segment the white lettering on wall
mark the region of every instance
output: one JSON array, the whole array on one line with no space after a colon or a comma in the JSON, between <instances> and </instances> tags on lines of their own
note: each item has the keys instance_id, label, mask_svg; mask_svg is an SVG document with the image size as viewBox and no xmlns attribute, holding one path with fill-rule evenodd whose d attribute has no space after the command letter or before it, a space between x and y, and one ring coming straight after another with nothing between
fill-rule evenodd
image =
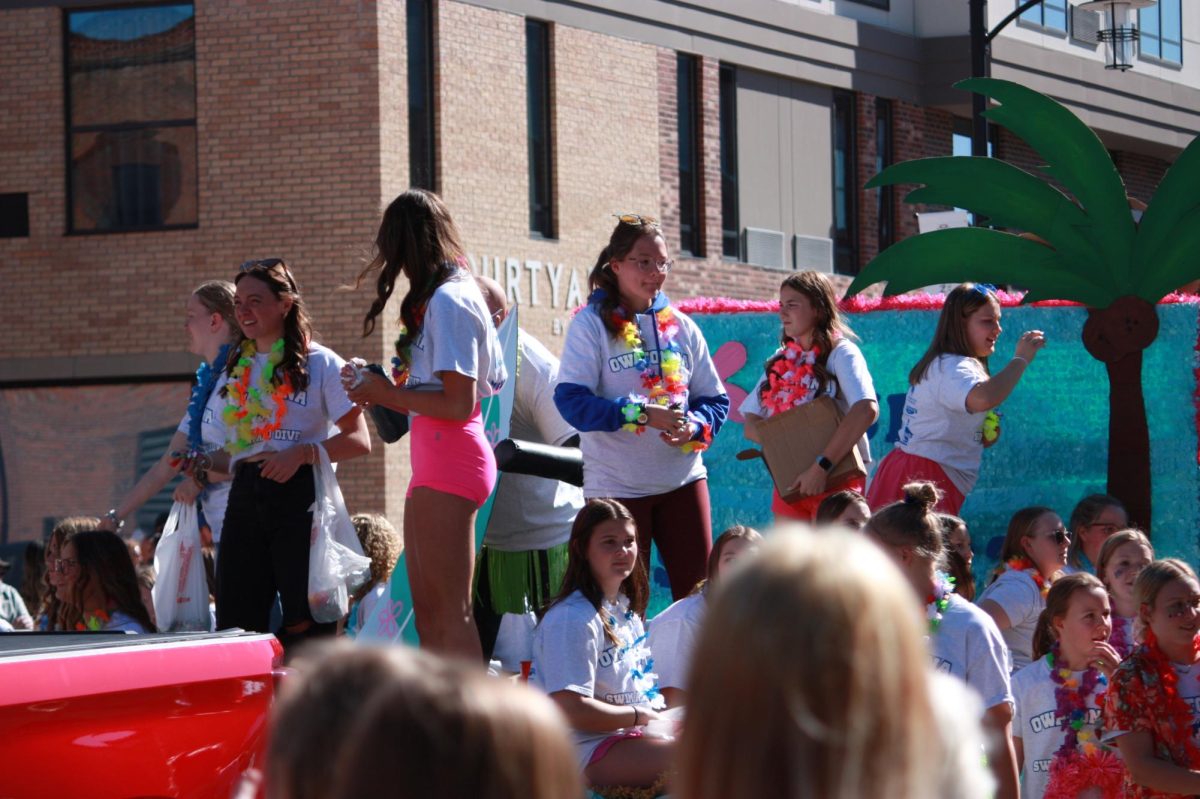
<instances>
[{"instance_id":1,"label":"white lettering on wall","mask_svg":"<svg viewBox=\"0 0 1200 799\"><path fill-rule=\"evenodd\" d=\"M543 265L540 261L532 260L525 260L525 268L530 272L530 306L539 306L538 282L537 278L543 270Z\"/></svg>"},{"instance_id":2,"label":"white lettering on wall","mask_svg":"<svg viewBox=\"0 0 1200 799\"><path fill-rule=\"evenodd\" d=\"M546 264L546 273L550 283L551 297L550 307L555 308L559 307L560 296L560 281L563 269L563 265Z\"/></svg>"},{"instance_id":3,"label":"white lettering on wall","mask_svg":"<svg viewBox=\"0 0 1200 799\"><path fill-rule=\"evenodd\" d=\"M505 257L467 254L472 273L494 279L501 284L509 303L526 304L521 282L523 277L528 272L528 305L534 307L542 305L544 296L541 292L544 276L549 285L549 308L572 309L582 304L585 298L584 285L576 268L570 269L565 299L562 284L564 265L532 259L522 260L513 256Z\"/></svg>"},{"instance_id":4,"label":"white lettering on wall","mask_svg":"<svg viewBox=\"0 0 1200 799\"><path fill-rule=\"evenodd\" d=\"M523 301L520 287L521 265L520 261L514 257L507 257L505 264L505 269L506 277L505 281L507 295L507 299L509 303L523 304Z\"/></svg>"},{"instance_id":5,"label":"white lettering on wall","mask_svg":"<svg viewBox=\"0 0 1200 799\"><path fill-rule=\"evenodd\" d=\"M583 303L584 297L580 285L577 272L572 268L565 307L570 308L574 308Z\"/></svg>"}]
</instances>

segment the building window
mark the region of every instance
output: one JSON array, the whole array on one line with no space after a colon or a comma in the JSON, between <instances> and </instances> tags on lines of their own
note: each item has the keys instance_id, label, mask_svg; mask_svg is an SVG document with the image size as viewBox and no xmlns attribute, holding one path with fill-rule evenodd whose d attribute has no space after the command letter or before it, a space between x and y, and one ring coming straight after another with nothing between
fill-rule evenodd
<instances>
[{"instance_id":1,"label":"building window","mask_svg":"<svg viewBox=\"0 0 1200 799\"><path fill-rule=\"evenodd\" d=\"M857 4L885 10L890 10L890 0L850 0Z\"/></svg>"},{"instance_id":2,"label":"building window","mask_svg":"<svg viewBox=\"0 0 1200 799\"><path fill-rule=\"evenodd\" d=\"M837 91L833 97L833 219L834 259L835 271L844 274L856 274L858 270L857 255L857 190L855 144L856 140L855 111L855 95L851 92Z\"/></svg>"},{"instance_id":3,"label":"building window","mask_svg":"<svg viewBox=\"0 0 1200 799\"><path fill-rule=\"evenodd\" d=\"M527 119L529 150L529 205L530 231L546 238L555 238L553 177L552 99L551 94L551 37L549 24L543 21L526 20L527 109Z\"/></svg>"},{"instance_id":4,"label":"building window","mask_svg":"<svg viewBox=\"0 0 1200 799\"><path fill-rule=\"evenodd\" d=\"M875 172L877 175L893 163L893 140L892 105L891 101L878 97L875 104L876 116L876 147ZM878 189L877 206L877 221L878 225L877 236L878 249L880 253L895 241L894 212L894 187L884 186Z\"/></svg>"},{"instance_id":5,"label":"building window","mask_svg":"<svg viewBox=\"0 0 1200 799\"><path fill-rule=\"evenodd\" d=\"M1139 10L1140 54L1178 64L1182 64L1182 45L1181 0L1158 0L1155 6Z\"/></svg>"},{"instance_id":6,"label":"building window","mask_svg":"<svg viewBox=\"0 0 1200 799\"><path fill-rule=\"evenodd\" d=\"M703 237L704 232L701 183L702 169L700 125L700 61L695 55L679 54L677 58L677 120L680 218L679 227L682 252L702 258L704 254Z\"/></svg>"},{"instance_id":7,"label":"building window","mask_svg":"<svg viewBox=\"0 0 1200 799\"><path fill-rule=\"evenodd\" d=\"M740 233L738 191L737 103L735 66L722 64L719 71L719 105L722 241L722 252L725 257L740 258Z\"/></svg>"},{"instance_id":8,"label":"building window","mask_svg":"<svg viewBox=\"0 0 1200 799\"><path fill-rule=\"evenodd\" d=\"M107 10L67 12L65 53L68 180L68 232L84 233L167 229L195 227L198 220L194 9L190 3Z\"/></svg>"},{"instance_id":9,"label":"building window","mask_svg":"<svg viewBox=\"0 0 1200 799\"><path fill-rule=\"evenodd\" d=\"M1045 0L1044 2L1025 11L1019 18L1021 22L1065 33L1067 29L1067 0ZM1025 0L1014 0L1014 9L1020 5Z\"/></svg>"},{"instance_id":10,"label":"building window","mask_svg":"<svg viewBox=\"0 0 1200 799\"><path fill-rule=\"evenodd\" d=\"M437 191L436 157L433 31L433 17L431 0L406 0L406 24L410 186Z\"/></svg>"}]
</instances>

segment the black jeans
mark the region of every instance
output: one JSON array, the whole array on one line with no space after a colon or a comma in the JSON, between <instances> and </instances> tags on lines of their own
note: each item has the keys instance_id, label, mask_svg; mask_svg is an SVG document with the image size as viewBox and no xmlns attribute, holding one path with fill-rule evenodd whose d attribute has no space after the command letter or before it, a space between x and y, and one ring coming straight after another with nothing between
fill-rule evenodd
<instances>
[{"instance_id":1,"label":"black jeans","mask_svg":"<svg viewBox=\"0 0 1200 799\"><path fill-rule=\"evenodd\" d=\"M308 621L314 624L305 632L309 635L329 634L337 624L318 625L313 621L308 604L309 553L314 496L313 469L304 464L286 484L261 477L259 463L243 463L238 465L230 493L217 566L217 628L222 629L233 627L260 632L270 632L270 613L277 592L281 600L283 616L281 638L287 628Z\"/></svg>"}]
</instances>

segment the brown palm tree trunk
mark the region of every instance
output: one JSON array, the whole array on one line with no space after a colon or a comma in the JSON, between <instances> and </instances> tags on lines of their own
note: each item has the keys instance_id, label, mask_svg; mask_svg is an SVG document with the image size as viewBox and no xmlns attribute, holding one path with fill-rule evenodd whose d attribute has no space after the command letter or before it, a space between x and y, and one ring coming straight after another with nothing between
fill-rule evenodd
<instances>
[{"instance_id":1,"label":"brown palm tree trunk","mask_svg":"<svg viewBox=\"0 0 1200 799\"><path fill-rule=\"evenodd\" d=\"M1130 523L1150 533L1152 517L1150 443L1142 383L1143 350L1139 349L1106 364L1110 388L1109 401L1110 418L1109 422L1108 493L1120 499L1128 511Z\"/></svg>"}]
</instances>

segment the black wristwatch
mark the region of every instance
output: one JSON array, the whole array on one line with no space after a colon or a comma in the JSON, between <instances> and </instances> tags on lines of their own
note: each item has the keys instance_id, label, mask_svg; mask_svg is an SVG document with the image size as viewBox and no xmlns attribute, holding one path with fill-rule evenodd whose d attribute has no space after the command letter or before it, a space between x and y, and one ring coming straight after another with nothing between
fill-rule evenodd
<instances>
[{"instance_id":1,"label":"black wristwatch","mask_svg":"<svg viewBox=\"0 0 1200 799\"><path fill-rule=\"evenodd\" d=\"M817 457L816 464L824 471L828 473L834 468L835 464L829 459L822 454Z\"/></svg>"}]
</instances>

